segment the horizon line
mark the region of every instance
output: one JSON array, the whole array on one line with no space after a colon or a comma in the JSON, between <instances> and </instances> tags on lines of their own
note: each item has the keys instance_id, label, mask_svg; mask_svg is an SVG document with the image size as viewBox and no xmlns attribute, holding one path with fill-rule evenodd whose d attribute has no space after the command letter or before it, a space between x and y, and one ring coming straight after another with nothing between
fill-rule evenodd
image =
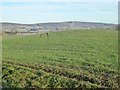
<instances>
[{"instance_id":1,"label":"horizon line","mask_svg":"<svg viewBox=\"0 0 120 90\"><path fill-rule=\"evenodd\" d=\"M26 23L16 22L4 21L0 21L0 23L8 23L21 24L33 24L46 23L57 23L70 22L82 22L91 23L95 23L108 24L117 24L119 23L114 23L110 22L112 23L108 22L101 22L97 21L99 22L95 21L81 21L77 20L79 21L73 20L68 20L66 21L50 21L44 22L32 23Z\"/></svg>"}]
</instances>

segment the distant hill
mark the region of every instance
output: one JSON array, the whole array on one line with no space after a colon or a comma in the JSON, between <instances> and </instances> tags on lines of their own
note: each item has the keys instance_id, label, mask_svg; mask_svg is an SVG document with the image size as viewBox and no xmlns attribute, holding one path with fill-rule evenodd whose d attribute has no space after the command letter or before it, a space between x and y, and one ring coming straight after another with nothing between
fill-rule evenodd
<instances>
[{"instance_id":1,"label":"distant hill","mask_svg":"<svg viewBox=\"0 0 120 90\"><path fill-rule=\"evenodd\" d=\"M82 29L80 28L84 29L88 29L93 28L94 29L101 28L105 29L110 28L108 29L112 28L110 29L115 28L116 28L117 25L115 24L103 23L87 22L73 21L69 21L67 22L58 22L44 23L30 24L23 24L15 23L11 23L5 22L7 23L1 23L2 25L2 30L9 30L13 29L22 30L26 30L32 28L38 28L42 27L43 30L55 30L70 29Z\"/></svg>"}]
</instances>

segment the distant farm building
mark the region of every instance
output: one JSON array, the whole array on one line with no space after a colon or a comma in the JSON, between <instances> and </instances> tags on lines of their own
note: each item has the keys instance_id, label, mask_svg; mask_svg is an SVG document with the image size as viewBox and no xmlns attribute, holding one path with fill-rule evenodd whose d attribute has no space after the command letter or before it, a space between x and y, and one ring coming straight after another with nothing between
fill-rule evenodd
<instances>
[{"instance_id":1,"label":"distant farm building","mask_svg":"<svg viewBox=\"0 0 120 90\"><path fill-rule=\"evenodd\" d=\"M17 35L27 35L39 33L41 31L42 27L38 27L40 28L25 28L15 29L17 30L13 29L3 32L10 35L16 34Z\"/></svg>"}]
</instances>

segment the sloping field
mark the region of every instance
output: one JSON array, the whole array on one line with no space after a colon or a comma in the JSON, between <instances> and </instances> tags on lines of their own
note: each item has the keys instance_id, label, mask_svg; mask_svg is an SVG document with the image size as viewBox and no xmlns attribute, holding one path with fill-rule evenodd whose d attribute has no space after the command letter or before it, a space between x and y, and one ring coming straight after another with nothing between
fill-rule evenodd
<instances>
[{"instance_id":1,"label":"sloping field","mask_svg":"<svg viewBox=\"0 0 120 90\"><path fill-rule=\"evenodd\" d=\"M40 35L22 36L11 36L9 35L3 36L3 63L2 67L3 71L2 83L4 88L7 87L28 88L32 88L36 87L41 88L49 88L47 87L54 88L52 87L59 88L83 88L81 87L90 88L95 88L99 87L104 88L110 87L108 88L116 88L118 87L117 80L117 69L118 65L117 61L118 47L118 31L112 30L75 30L73 31L49 32L49 37L42 35L42 37L38 36Z\"/></svg>"}]
</instances>

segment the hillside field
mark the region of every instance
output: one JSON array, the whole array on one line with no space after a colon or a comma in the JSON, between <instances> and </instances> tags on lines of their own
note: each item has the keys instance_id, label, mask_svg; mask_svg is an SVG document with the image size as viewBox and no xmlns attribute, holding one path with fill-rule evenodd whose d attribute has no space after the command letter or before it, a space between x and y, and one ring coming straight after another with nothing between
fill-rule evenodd
<instances>
[{"instance_id":1,"label":"hillside field","mask_svg":"<svg viewBox=\"0 0 120 90\"><path fill-rule=\"evenodd\" d=\"M1 38L3 38L2 43L2 55L2 74L3 72L2 80L3 88L10 88L8 87L17 88L70 88L104 88L116 88L118 87L117 80L118 54L118 31L116 30L69 30L71 31L50 32L48 38L46 35L42 35L42 38L38 35L23 36L21 35L5 35Z\"/></svg>"}]
</instances>

